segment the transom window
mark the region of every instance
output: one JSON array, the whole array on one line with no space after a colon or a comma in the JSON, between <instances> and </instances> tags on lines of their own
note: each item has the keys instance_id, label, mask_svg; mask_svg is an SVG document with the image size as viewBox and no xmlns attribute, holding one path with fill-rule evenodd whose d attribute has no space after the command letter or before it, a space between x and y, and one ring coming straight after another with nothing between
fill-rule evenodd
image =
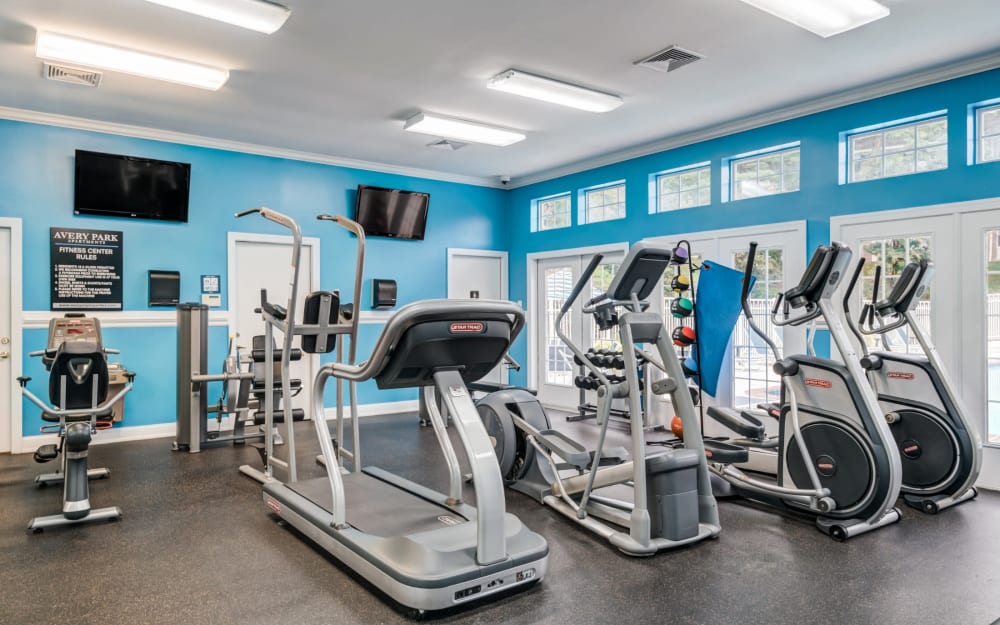
<instances>
[{"instance_id":1,"label":"transom window","mask_svg":"<svg viewBox=\"0 0 1000 625\"><path fill-rule=\"evenodd\" d=\"M978 108L976 112L977 144L977 162L987 162L1000 160L1000 104L995 106L983 107Z\"/></svg>"},{"instance_id":2,"label":"transom window","mask_svg":"<svg viewBox=\"0 0 1000 625\"><path fill-rule=\"evenodd\" d=\"M729 160L730 190L730 197L734 200L798 191L800 187L800 148L797 144L792 148L762 151L746 157L735 157Z\"/></svg>"},{"instance_id":3,"label":"transom window","mask_svg":"<svg viewBox=\"0 0 1000 625\"><path fill-rule=\"evenodd\" d=\"M567 193L532 200L533 220L535 227L532 231L539 231L562 228L571 226L571 194Z\"/></svg>"},{"instance_id":4,"label":"transom window","mask_svg":"<svg viewBox=\"0 0 1000 625\"><path fill-rule=\"evenodd\" d=\"M931 118L911 123L893 125L868 132L848 134L848 182L858 182L944 169L948 168L948 138L947 117L942 114Z\"/></svg>"},{"instance_id":5,"label":"transom window","mask_svg":"<svg viewBox=\"0 0 1000 625\"><path fill-rule=\"evenodd\" d=\"M699 164L667 171L655 175L657 194L655 212L663 212L711 204L711 168L709 164Z\"/></svg>"},{"instance_id":6,"label":"transom window","mask_svg":"<svg viewBox=\"0 0 1000 625\"><path fill-rule=\"evenodd\" d=\"M584 224L624 218L626 214L625 198L626 186L624 181L581 190L579 223Z\"/></svg>"}]
</instances>

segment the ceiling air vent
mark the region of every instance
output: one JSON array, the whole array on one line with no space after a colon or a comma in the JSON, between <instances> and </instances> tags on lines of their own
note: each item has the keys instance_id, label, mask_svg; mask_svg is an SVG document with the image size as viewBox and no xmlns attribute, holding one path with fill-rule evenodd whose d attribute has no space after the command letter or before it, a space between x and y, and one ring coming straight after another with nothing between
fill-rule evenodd
<instances>
[{"instance_id":1,"label":"ceiling air vent","mask_svg":"<svg viewBox=\"0 0 1000 625\"><path fill-rule=\"evenodd\" d=\"M46 62L44 64L44 75L47 79L81 85L96 87L100 84L102 76L101 72L76 68L67 66L51 64Z\"/></svg>"},{"instance_id":2,"label":"ceiling air vent","mask_svg":"<svg viewBox=\"0 0 1000 625\"><path fill-rule=\"evenodd\" d=\"M672 45L646 58L636 61L635 65L660 72L670 72L705 57L700 54Z\"/></svg>"},{"instance_id":3,"label":"ceiling air vent","mask_svg":"<svg viewBox=\"0 0 1000 625\"><path fill-rule=\"evenodd\" d=\"M427 144L427 147L436 149L452 151L458 150L468 145L467 143L446 139L440 139Z\"/></svg>"}]
</instances>

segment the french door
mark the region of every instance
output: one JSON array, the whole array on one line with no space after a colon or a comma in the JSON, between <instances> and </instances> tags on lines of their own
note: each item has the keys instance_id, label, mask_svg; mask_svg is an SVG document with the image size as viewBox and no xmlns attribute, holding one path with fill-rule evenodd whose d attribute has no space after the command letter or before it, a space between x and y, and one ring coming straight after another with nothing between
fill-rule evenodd
<instances>
[{"instance_id":1,"label":"french door","mask_svg":"<svg viewBox=\"0 0 1000 625\"><path fill-rule=\"evenodd\" d=\"M871 296L874 266L881 265L884 278L879 297L884 297L907 262L927 258L934 263L935 271L929 291L916 306L915 315L930 337L940 355L972 421L977 426L984 445L983 464L979 485L1000 489L1000 199L995 199L934 207L841 217L833 219L830 231L867 259L871 267L863 273L861 293L855 293L852 309L858 311L862 296L869 302ZM885 337L886 345L869 340L870 348L920 354L920 346L904 332L894 332Z\"/></svg>"},{"instance_id":2,"label":"french door","mask_svg":"<svg viewBox=\"0 0 1000 625\"><path fill-rule=\"evenodd\" d=\"M556 320L574 285L594 254L571 254L561 256L549 256L535 261L535 343L534 354L536 377L535 382L542 404L574 412L579 402L579 390L574 384L574 378L580 374L579 366L573 362L573 354L556 333ZM606 291L623 258L622 251L605 251L603 260L590 279L589 284L563 319L561 329L575 344L585 351L589 348L600 349L620 349L615 329L601 332L594 323L591 316L582 314L582 303L599 293Z\"/></svg>"},{"instance_id":3,"label":"french door","mask_svg":"<svg viewBox=\"0 0 1000 625\"><path fill-rule=\"evenodd\" d=\"M692 263L697 269L706 259L743 271L750 242L755 241L758 245L754 263L755 286L750 295L750 302L755 321L778 345L783 354L801 353L805 351L804 331L799 328L776 328L770 322L770 309L777 294L797 283L805 267L805 222L789 222L749 228L730 229L655 239L674 246L681 239L690 242ZM775 359L765 342L751 330L742 314L737 321L720 370L718 388L715 397L705 397L706 403L744 408L768 401L777 400L780 393L780 382L770 369ZM678 294L671 287L674 276L689 273L684 266L670 268L663 277L662 298L653 304L663 316L670 331L682 322L670 314L671 304L676 297L690 297L697 292L699 269L690 278L692 289ZM658 420L668 419L673 413L667 397L657 396L652 407ZM727 431L706 420L705 432L711 435L726 435ZM682 352L678 347L679 355L690 357L698 352L690 347Z\"/></svg>"}]
</instances>

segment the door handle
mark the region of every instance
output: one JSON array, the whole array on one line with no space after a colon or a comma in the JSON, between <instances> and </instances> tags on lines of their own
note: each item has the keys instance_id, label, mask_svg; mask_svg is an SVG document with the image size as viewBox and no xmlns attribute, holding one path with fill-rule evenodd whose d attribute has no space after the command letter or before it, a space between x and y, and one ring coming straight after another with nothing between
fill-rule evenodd
<instances>
[{"instance_id":1,"label":"door handle","mask_svg":"<svg viewBox=\"0 0 1000 625\"><path fill-rule=\"evenodd\" d=\"M0 351L0 359L8 359L10 354L6 351L2 351L1 353Z\"/></svg>"}]
</instances>

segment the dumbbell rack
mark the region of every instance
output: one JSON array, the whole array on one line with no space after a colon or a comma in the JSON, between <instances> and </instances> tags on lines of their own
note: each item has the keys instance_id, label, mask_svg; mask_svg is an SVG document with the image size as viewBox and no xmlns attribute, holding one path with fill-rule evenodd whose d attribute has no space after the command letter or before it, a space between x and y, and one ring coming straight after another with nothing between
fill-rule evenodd
<instances>
[{"instance_id":1,"label":"dumbbell rack","mask_svg":"<svg viewBox=\"0 0 1000 625\"><path fill-rule=\"evenodd\" d=\"M596 418L597 408L595 404L588 401L587 394L588 390L597 390L586 388L577 383L582 378L597 380L592 376L588 375L588 369L581 364L579 368L579 374L573 383L579 388L579 403L577 409L577 414L567 416L567 421L574 422ZM587 355L602 359L605 363L593 360L594 364L606 371L624 369L621 352L612 352L588 350ZM645 360L640 360L639 377L641 392L641 404L645 414L645 408L648 404L647 391L645 381L647 377L647 364ZM610 408L610 418L616 422L631 424L632 420L628 410L616 408ZM645 420L642 421L645 427Z\"/></svg>"}]
</instances>

